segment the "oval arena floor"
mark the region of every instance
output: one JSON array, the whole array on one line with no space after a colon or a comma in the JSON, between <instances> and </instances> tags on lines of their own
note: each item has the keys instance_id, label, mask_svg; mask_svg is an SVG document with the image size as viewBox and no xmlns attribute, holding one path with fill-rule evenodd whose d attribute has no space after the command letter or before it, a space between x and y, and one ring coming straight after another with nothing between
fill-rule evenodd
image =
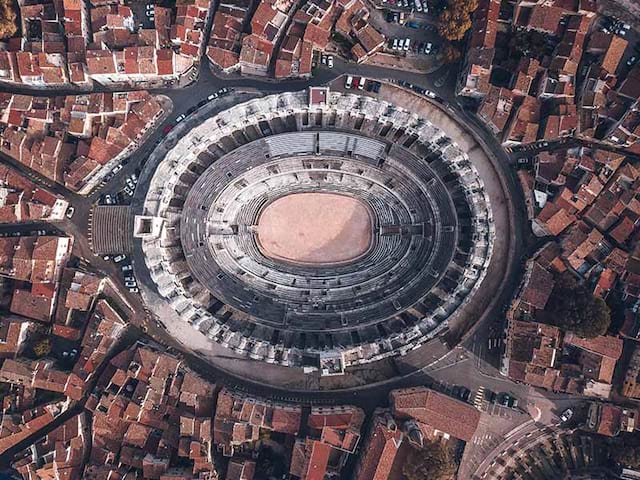
<instances>
[{"instance_id":1,"label":"oval arena floor","mask_svg":"<svg viewBox=\"0 0 640 480\"><path fill-rule=\"evenodd\" d=\"M362 202L352 197L330 193L301 193L283 196L268 204L260 214L257 227L258 241L261 249L266 256L291 262L312 265L323 265L349 262L365 254L369 249L372 239L372 220L367 206Z\"/></svg>"}]
</instances>

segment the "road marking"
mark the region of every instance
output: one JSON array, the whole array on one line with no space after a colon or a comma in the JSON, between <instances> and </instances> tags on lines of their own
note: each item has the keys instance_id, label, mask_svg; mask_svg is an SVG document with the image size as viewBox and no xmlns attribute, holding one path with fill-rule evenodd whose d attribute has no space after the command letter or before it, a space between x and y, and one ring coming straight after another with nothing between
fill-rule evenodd
<instances>
[{"instance_id":1,"label":"road marking","mask_svg":"<svg viewBox=\"0 0 640 480\"><path fill-rule=\"evenodd\" d=\"M474 399L473 403L476 408L481 409L482 405L482 401L485 388L484 386L480 386L477 391L475 396Z\"/></svg>"}]
</instances>

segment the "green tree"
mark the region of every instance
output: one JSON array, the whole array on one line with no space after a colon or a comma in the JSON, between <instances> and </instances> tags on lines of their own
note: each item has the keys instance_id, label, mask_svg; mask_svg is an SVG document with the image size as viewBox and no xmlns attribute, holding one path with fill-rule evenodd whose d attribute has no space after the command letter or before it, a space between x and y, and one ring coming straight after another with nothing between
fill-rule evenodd
<instances>
[{"instance_id":1,"label":"green tree","mask_svg":"<svg viewBox=\"0 0 640 480\"><path fill-rule=\"evenodd\" d=\"M455 472L455 467L447 449L437 442L430 442L425 444L422 449L416 448L412 448L403 467L403 476L405 480L453 480Z\"/></svg>"},{"instance_id":2,"label":"green tree","mask_svg":"<svg viewBox=\"0 0 640 480\"><path fill-rule=\"evenodd\" d=\"M16 20L16 13L13 0L0 0L0 39L3 39L11 37L15 35L17 31Z\"/></svg>"},{"instance_id":3,"label":"green tree","mask_svg":"<svg viewBox=\"0 0 640 480\"><path fill-rule=\"evenodd\" d=\"M602 299L593 296L592 292L582 283L578 282L572 274L565 272L557 278L555 285L543 314L549 322L564 330L569 330L583 337L592 338L604 334L608 331L611 320L610 309Z\"/></svg>"}]
</instances>

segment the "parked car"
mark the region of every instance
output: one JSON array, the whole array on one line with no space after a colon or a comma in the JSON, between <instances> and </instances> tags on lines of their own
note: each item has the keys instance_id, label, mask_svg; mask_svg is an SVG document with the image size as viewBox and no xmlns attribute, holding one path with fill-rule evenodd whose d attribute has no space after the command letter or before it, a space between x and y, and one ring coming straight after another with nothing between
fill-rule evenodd
<instances>
[{"instance_id":1,"label":"parked car","mask_svg":"<svg viewBox=\"0 0 640 480\"><path fill-rule=\"evenodd\" d=\"M571 408L567 408L569 409L564 410L561 415L560 418L562 422L566 422L570 420L573 416L574 413L572 409Z\"/></svg>"},{"instance_id":2,"label":"parked car","mask_svg":"<svg viewBox=\"0 0 640 480\"><path fill-rule=\"evenodd\" d=\"M374 93L378 93L379 92L381 87L381 83L376 81L377 82L373 82L373 86L372 88Z\"/></svg>"},{"instance_id":3,"label":"parked car","mask_svg":"<svg viewBox=\"0 0 640 480\"><path fill-rule=\"evenodd\" d=\"M636 56L632 56L627 60L626 65L630 67L636 64L637 62L637 58Z\"/></svg>"},{"instance_id":4,"label":"parked car","mask_svg":"<svg viewBox=\"0 0 640 480\"><path fill-rule=\"evenodd\" d=\"M497 398L497 397L496 393L490 390L486 389L484 392L485 398L489 403L495 403Z\"/></svg>"},{"instance_id":5,"label":"parked car","mask_svg":"<svg viewBox=\"0 0 640 480\"><path fill-rule=\"evenodd\" d=\"M425 95L429 97L430 98L435 99L437 96L434 92L429 90L425 90Z\"/></svg>"},{"instance_id":6,"label":"parked car","mask_svg":"<svg viewBox=\"0 0 640 480\"><path fill-rule=\"evenodd\" d=\"M113 261L116 263L118 263L122 261L126 258L126 255L120 254L113 258Z\"/></svg>"},{"instance_id":7,"label":"parked car","mask_svg":"<svg viewBox=\"0 0 640 480\"><path fill-rule=\"evenodd\" d=\"M138 293L139 291L140 290L136 287L131 287L133 288L129 288L129 292L134 293Z\"/></svg>"},{"instance_id":8,"label":"parked car","mask_svg":"<svg viewBox=\"0 0 640 480\"><path fill-rule=\"evenodd\" d=\"M109 255L105 255L104 257L103 255L103 260L107 261L111 260L111 257Z\"/></svg>"},{"instance_id":9,"label":"parked car","mask_svg":"<svg viewBox=\"0 0 640 480\"><path fill-rule=\"evenodd\" d=\"M365 86L366 80L366 78L365 77L361 77L359 80L358 84L358 88L359 90L363 90Z\"/></svg>"},{"instance_id":10,"label":"parked car","mask_svg":"<svg viewBox=\"0 0 640 480\"><path fill-rule=\"evenodd\" d=\"M327 65L329 68L333 68L334 64L334 60L332 55L329 55L327 59Z\"/></svg>"},{"instance_id":11,"label":"parked car","mask_svg":"<svg viewBox=\"0 0 640 480\"><path fill-rule=\"evenodd\" d=\"M76 209L72 206L69 206L66 211L66 217L69 218L69 219L73 217L75 210Z\"/></svg>"},{"instance_id":12,"label":"parked car","mask_svg":"<svg viewBox=\"0 0 640 480\"><path fill-rule=\"evenodd\" d=\"M127 186L126 185L123 189L125 193L129 196L133 196L134 192Z\"/></svg>"},{"instance_id":13,"label":"parked car","mask_svg":"<svg viewBox=\"0 0 640 480\"><path fill-rule=\"evenodd\" d=\"M207 101L211 101L217 98L218 97L218 93L217 92L212 94L207 97Z\"/></svg>"},{"instance_id":14,"label":"parked car","mask_svg":"<svg viewBox=\"0 0 640 480\"><path fill-rule=\"evenodd\" d=\"M404 48L403 46L404 51L408 51L410 47L411 41L411 39L410 38L406 38L404 41Z\"/></svg>"},{"instance_id":15,"label":"parked car","mask_svg":"<svg viewBox=\"0 0 640 480\"><path fill-rule=\"evenodd\" d=\"M125 275L124 280L130 282L136 282L135 277L131 276L126 276Z\"/></svg>"},{"instance_id":16,"label":"parked car","mask_svg":"<svg viewBox=\"0 0 640 480\"><path fill-rule=\"evenodd\" d=\"M182 121L186 118L186 115L184 114L182 114L178 116L175 121L176 124L181 122Z\"/></svg>"},{"instance_id":17,"label":"parked car","mask_svg":"<svg viewBox=\"0 0 640 480\"><path fill-rule=\"evenodd\" d=\"M392 49L397 50L398 48L398 39L396 38L394 38L392 44Z\"/></svg>"},{"instance_id":18,"label":"parked car","mask_svg":"<svg viewBox=\"0 0 640 480\"><path fill-rule=\"evenodd\" d=\"M345 89L351 89L353 81L353 77L350 75L348 75L345 82Z\"/></svg>"},{"instance_id":19,"label":"parked car","mask_svg":"<svg viewBox=\"0 0 640 480\"><path fill-rule=\"evenodd\" d=\"M113 174L115 175L117 173L124 167L122 166L124 165L120 164L113 168L112 173Z\"/></svg>"},{"instance_id":20,"label":"parked car","mask_svg":"<svg viewBox=\"0 0 640 480\"><path fill-rule=\"evenodd\" d=\"M138 284L134 281L125 281L125 286L130 288L138 286L136 285Z\"/></svg>"},{"instance_id":21,"label":"parked car","mask_svg":"<svg viewBox=\"0 0 640 480\"><path fill-rule=\"evenodd\" d=\"M128 265L123 265L121 268L122 271L125 272L132 271L133 268L131 264L126 264Z\"/></svg>"}]
</instances>

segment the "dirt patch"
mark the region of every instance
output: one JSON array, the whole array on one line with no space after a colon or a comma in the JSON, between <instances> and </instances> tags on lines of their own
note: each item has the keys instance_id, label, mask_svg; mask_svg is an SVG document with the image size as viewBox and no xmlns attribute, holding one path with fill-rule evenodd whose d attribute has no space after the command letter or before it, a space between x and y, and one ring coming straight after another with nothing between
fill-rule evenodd
<instances>
[{"instance_id":1,"label":"dirt patch","mask_svg":"<svg viewBox=\"0 0 640 480\"><path fill-rule=\"evenodd\" d=\"M258 220L258 242L263 253L269 257L295 263L315 265L345 263L356 259L366 254L372 243L372 219L368 207L362 202L349 196L326 193L298 193L279 198L265 207Z\"/></svg>"}]
</instances>

